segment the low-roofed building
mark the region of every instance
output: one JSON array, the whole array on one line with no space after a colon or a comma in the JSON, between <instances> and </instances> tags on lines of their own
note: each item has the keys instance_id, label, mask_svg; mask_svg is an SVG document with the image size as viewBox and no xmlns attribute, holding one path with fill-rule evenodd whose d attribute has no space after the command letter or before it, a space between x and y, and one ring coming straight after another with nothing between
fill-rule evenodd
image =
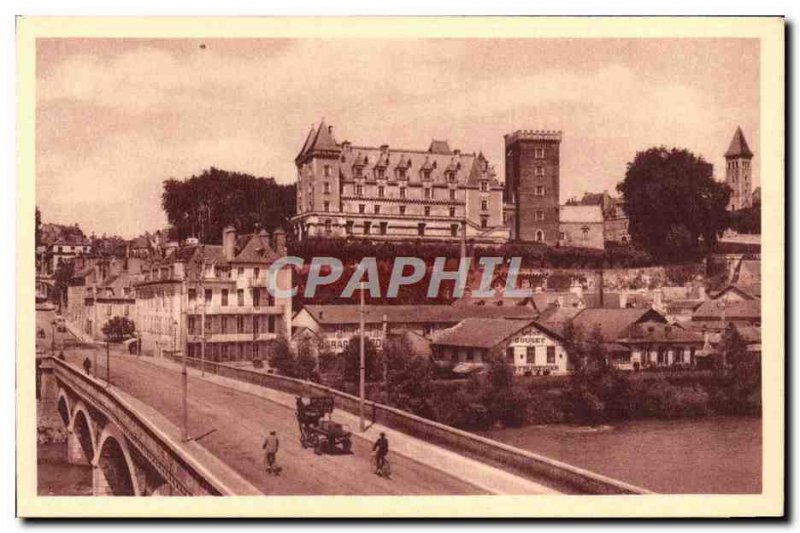
<instances>
[{"instance_id":1,"label":"low-roofed building","mask_svg":"<svg viewBox=\"0 0 800 533\"><path fill-rule=\"evenodd\" d=\"M605 238L604 233L604 220L600 205L564 205L559 207L559 245L566 246L587 248L604 249Z\"/></svg>"},{"instance_id":2,"label":"low-roofed building","mask_svg":"<svg viewBox=\"0 0 800 533\"><path fill-rule=\"evenodd\" d=\"M500 357L512 366L516 375L566 374L570 369L570 363L560 335L534 320L525 319L483 318L468 318L451 327L436 334L431 343L434 360L454 364L484 364L493 357Z\"/></svg>"},{"instance_id":3,"label":"low-roofed building","mask_svg":"<svg viewBox=\"0 0 800 533\"><path fill-rule=\"evenodd\" d=\"M537 315L533 309L523 306L477 306L419 305L364 305L365 336L376 348L381 349L386 335L398 330L411 331L428 338L434 332L451 327L468 318L492 318L533 319ZM294 331L306 328L320 336L321 350L339 353L345 350L350 340L359 333L360 305L307 305L293 317L292 324ZM387 324L384 329L384 317Z\"/></svg>"}]
</instances>

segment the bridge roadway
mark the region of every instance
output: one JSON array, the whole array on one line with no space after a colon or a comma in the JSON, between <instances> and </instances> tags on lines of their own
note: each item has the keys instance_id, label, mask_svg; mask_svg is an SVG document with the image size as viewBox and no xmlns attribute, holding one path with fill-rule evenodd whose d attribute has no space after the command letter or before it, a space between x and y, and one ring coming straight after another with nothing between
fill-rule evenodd
<instances>
[{"instance_id":1,"label":"bridge roadway","mask_svg":"<svg viewBox=\"0 0 800 533\"><path fill-rule=\"evenodd\" d=\"M386 480L373 474L369 462L371 450L370 441L357 437L353 439L353 455L315 455L310 449L302 449L293 408L280 401L272 401L261 391L247 392L247 384L224 386L216 376L203 379L190 370L189 389L189 435L197 442L265 494L300 495L351 495L480 494L489 492L518 493L549 493L553 490L451 452L436 450L446 460L437 466L418 442L406 449L415 449L415 460L394 452L390 453L393 469L392 480ZM120 354L111 354L111 384L155 409L177 427L182 421L181 381L179 367L173 363ZM261 444L269 430L276 430L281 440L278 462L284 469L279 477L264 473ZM96 377L106 379L105 350L68 346L64 349L67 361L79 367L87 356L94 363L96 352ZM334 420L348 414L334 411Z\"/></svg>"}]
</instances>

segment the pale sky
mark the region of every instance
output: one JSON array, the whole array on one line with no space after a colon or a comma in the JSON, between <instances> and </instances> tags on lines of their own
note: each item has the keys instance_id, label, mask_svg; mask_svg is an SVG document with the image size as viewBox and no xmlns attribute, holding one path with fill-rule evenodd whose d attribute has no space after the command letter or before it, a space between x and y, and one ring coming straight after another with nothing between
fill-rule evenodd
<instances>
[{"instance_id":1,"label":"pale sky","mask_svg":"<svg viewBox=\"0 0 800 533\"><path fill-rule=\"evenodd\" d=\"M636 151L659 145L684 147L714 163L716 178L724 179L724 153L738 124L755 155L753 186L759 186L759 52L757 40L708 39L642 40L535 39L525 40L307 40L198 40L40 39L37 44L37 201L45 222L79 223L86 232L117 234L127 238L167 225L160 206L161 182L169 177L185 178L211 166L261 176L274 176L279 183L295 181L294 159L311 125L323 119L333 126L337 141L425 150L432 138L447 139L452 148L482 152L504 177L503 135L518 129L561 129L561 201L584 192L613 191Z\"/></svg>"}]
</instances>

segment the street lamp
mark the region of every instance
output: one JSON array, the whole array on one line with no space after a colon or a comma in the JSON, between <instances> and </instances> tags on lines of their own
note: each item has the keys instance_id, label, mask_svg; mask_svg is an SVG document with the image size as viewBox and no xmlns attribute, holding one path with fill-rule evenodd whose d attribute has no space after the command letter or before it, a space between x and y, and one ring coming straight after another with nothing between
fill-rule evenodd
<instances>
[{"instance_id":1,"label":"street lamp","mask_svg":"<svg viewBox=\"0 0 800 533\"><path fill-rule=\"evenodd\" d=\"M360 352L359 375L359 406L360 430L365 432L365 422L364 418L365 404L365 329L364 323L365 319L364 293L365 287L364 282L361 282L360 287L359 327L359 348Z\"/></svg>"}]
</instances>

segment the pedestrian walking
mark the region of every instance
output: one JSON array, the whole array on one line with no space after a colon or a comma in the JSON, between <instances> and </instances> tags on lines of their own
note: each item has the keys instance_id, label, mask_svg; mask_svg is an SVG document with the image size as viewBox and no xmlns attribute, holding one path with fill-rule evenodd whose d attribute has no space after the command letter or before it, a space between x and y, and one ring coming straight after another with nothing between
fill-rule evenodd
<instances>
[{"instance_id":1,"label":"pedestrian walking","mask_svg":"<svg viewBox=\"0 0 800 533\"><path fill-rule=\"evenodd\" d=\"M262 446L265 452L265 464L267 473L280 474L280 468L276 464L276 458L279 447L279 440L275 431L273 429L266 438Z\"/></svg>"},{"instance_id":2,"label":"pedestrian walking","mask_svg":"<svg viewBox=\"0 0 800 533\"><path fill-rule=\"evenodd\" d=\"M87 375L92 373L91 372L91 362L88 357L86 357L83 362L83 367Z\"/></svg>"},{"instance_id":3,"label":"pedestrian walking","mask_svg":"<svg viewBox=\"0 0 800 533\"><path fill-rule=\"evenodd\" d=\"M385 473L384 469L387 464L386 457L389 451L389 443L384 432L381 432L378 440L374 444L372 449L375 456L375 473L382 477Z\"/></svg>"}]
</instances>

